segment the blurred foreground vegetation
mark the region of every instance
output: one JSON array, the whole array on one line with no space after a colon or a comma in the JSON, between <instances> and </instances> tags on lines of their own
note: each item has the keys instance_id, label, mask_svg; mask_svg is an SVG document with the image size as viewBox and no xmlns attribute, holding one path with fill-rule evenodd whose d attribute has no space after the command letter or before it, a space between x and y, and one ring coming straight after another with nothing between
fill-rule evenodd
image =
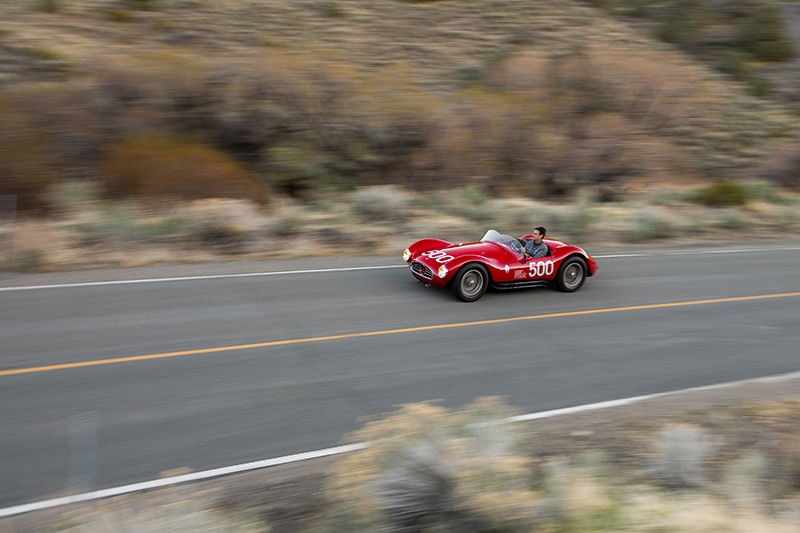
<instances>
[{"instance_id":1,"label":"blurred foreground vegetation","mask_svg":"<svg viewBox=\"0 0 800 533\"><path fill-rule=\"evenodd\" d=\"M458 411L449 410L432 403L411 404L367 424L348 440L371 443L368 447L324 463L271 477L267 471L261 483L240 485L220 480L201 488L181 487L125 496L16 520L30 531L54 531L78 533L152 531L364 532L471 533L585 533L594 532L689 533L743 532L786 533L800 531L800 447L796 438L800 427L800 404L796 399L698 408L665 416L591 422L568 419L542 427L542 421L531 423L514 422L514 411L496 398L484 398Z\"/></svg>"}]
</instances>

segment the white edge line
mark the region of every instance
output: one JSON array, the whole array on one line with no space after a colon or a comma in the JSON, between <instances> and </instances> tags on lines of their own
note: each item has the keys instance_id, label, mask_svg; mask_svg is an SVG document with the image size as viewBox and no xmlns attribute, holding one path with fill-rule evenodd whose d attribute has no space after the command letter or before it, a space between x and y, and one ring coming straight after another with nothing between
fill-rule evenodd
<instances>
[{"instance_id":1,"label":"white edge line","mask_svg":"<svg viewBox=\"0 0 800 533\"><path fill-rule=\"evenodd\" d=\"M301 453L270 459L177 476L95 491L87 493L58 498L22 505L0 509L0 518L71 504L95 500L182 483L201 480L296 462L341 454L359 450L367 447L368 443L357 443L353 444Z\"/></svg>"},{"instance_id":2,"label":"white edge line","mask_svg":"<svg viewBox=\"0 0 800 533\"><path fill-rule=\"evenodd\" d=\"M370 447L370 442L363 442L295 454L204 471L106 489L0 509L0 518L8 517L65 505L95 500L194 481L202 480L281 465L353 452ZM750 383L774 383L800 378L800 371L789 373L722 383L638 396L515 416L507 419L511 423L545 419L563 415L629 405L666 396L728 388Z\"/></svg>"},{"instance_id":3,"label":"white edge line","mask_svg":"<svg viewBox=\"0 0 800 533\"><path fill-rule=\"evenodd\" d=\"M698 255L717 254L740 253L766 252L785 251L795 251L800 250L800 247L785 247L781 248L767 248L761 249L757 248L745 249L710 250L694 251L665 252L643 253L620 254L606 255L595 255L591 257L599 259L618 258L641 257L645 257L665 255Z\"/></svg>"},{"instance_id":4,"label":"white edge line","mask_svg":"<svg viewBox=\"0 0 800 533\"><path fill-rule=\"evenodd\" d=\"M383 269L396 268L406 268L408 265L381 265L379 266L350 267L285 271L227 274L192 276L164 278L154 278L108 281L86 282L10 287L0 287L0 292L9 292L13 291L84 287L149 283L202 280L232 278L257 277L281 275L336 272Z\"/></svg>"},{"instance_id":5,"label":"white edge line","mask_svg":"<svg viewBox=\"0 0 800 533\"><path fill-rule=\"evenodd\" d=\"M647 257L655 254L634 253L636 254L624 254L602 255L593 255L592 257L596 259L622 258L639 257Z\"/></svg>"}]
</instances>

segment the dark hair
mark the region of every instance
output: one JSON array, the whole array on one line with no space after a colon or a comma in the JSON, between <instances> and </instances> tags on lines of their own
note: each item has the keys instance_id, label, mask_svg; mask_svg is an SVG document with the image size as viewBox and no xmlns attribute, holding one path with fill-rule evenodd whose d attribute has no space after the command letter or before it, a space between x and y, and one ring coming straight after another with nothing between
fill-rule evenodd
<instances>
[{"instance_id":1,"label":"dark hair","mask_svg":"<svg viewBox=\"0 0 800 533\"><path fill-rule=\"evenodd\" d=\"M534 231L538 231L541 235L543 238L546 234L546 229L543 227L536 227L534 230Z\"/></svg>"}]
</instances>

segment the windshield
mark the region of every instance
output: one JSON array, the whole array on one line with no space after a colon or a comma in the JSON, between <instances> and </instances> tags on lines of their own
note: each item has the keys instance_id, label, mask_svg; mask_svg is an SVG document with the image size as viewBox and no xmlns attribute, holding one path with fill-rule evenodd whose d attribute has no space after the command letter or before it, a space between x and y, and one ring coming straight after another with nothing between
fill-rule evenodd
<instances>
[{"instance_id":1,"label":"windshield","mask_svg":"<svg viewBox=\"0 0 800 533\"><path fill-rule=\"evenodd\" d=\"M495 230L490 230L482 237L481 242L495 242L503 245L510 249L518 255L523 255L523 247L519 241L509 235L501 234Z\"/></svg>"}]
</instances>

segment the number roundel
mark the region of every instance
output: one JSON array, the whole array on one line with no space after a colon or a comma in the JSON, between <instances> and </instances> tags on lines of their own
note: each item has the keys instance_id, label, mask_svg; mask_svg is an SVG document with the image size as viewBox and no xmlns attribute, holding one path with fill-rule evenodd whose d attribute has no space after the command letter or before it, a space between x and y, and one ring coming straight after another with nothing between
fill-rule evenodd
<instances>
[{"instance_id":1,"label":"number roundel","mask_svg":"<svg viewBox=\"0 0 800 533\"><path fill-rule=\"evenodd\" d=\"M530 274L529 272L529 277L543 277L552 275L554 271L554 264L552 260L548 260L541 262L531 262L529 265Z\"/></svg>"},{"instance_id":2,"label":"number roundel","mask_svg":"<svg viewBox=\"0 0 800 533\"><path fill-rule=\"evenodd\" d=\"M435 250L421 254L430 258L437 261L438 263L443 264L448 262L454 259L454 257L441 250Z\"/></svg>"}]
</instances>

